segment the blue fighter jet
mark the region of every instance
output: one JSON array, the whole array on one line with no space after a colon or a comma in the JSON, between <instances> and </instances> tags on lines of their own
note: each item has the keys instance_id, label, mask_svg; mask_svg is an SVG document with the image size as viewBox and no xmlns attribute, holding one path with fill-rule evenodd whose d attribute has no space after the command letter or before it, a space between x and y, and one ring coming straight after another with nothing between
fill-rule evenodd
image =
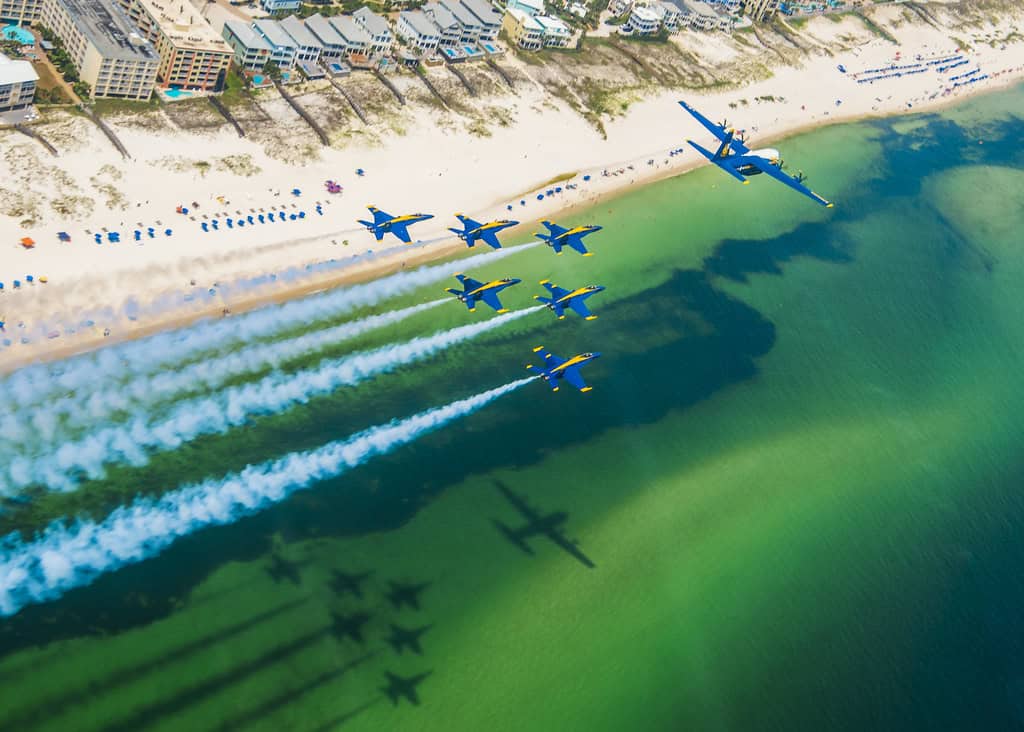
<instances>
[{"instance_id":1,"label":"blue fighter jet","mask_svg":"<svg viewBox=\"0 0 1024 732\"><path fill-rule=\"evenodd\" d=\"M558 225L546 220L541 222L548 230L549 234L534 233L534 235L552 247L556 253L561 255L563 246L567 246L587 257L593 255L583 246L582 239L589 234L599 231L604 227L593 225L576 226L570 229Z\"/></svg>"},{"instance_id":2,"label":"blue fighter jet","mask_svg":"<svg viewBox=\"0 0 1024 732\"><path fill-rule=\"evenodd\" d=\"M367 207L373 216L374 221L359 220L358 222L367 228L375 236L378 241L382 240L385 234L390 232L406 244L411 243L411 238L407 228L412 224L433 218L433 215L421 213L393 216L371 205Z\"/></svg>"},{"instance_id":3,"label":"blue fighter jet","mask_svg":"<svg viewBox=\"0 0 1024 732\"><path fill-rule=\"evenodd\" d=\"M463 225L464 229L449 228L449 231L453 232L471 248L479 241L483 241L495 249L501 249L501 244L497 237L497 233L505 229L518 225L519 221L507 220L497 220L482 224L460 213L455 215Z\"/></svg>"},{"instance_id":4,"label":"blue fighter jet","mask_svg":"<svg viewBox=\"0 0 1024 732\"><path fill-rule=\"evenodd\" d=\"M580 373L580 368L588 362L601 356L601 353L585 353L574 356L569 359L563 359L549 352L545 352L543 356L544 360L544 366L540 367L529 363L526 368L544 378L552 387L552 391L558 391L562 378L582 392L589 392L593 388L586 385ZM544 351L544 346L539 346L533 349L535 353Z\"/></svg>"},{"instance_id":5,"label":"blue fighter jet","mask_svg":"<svg viewBox=\"0 0 1024 732\"><path fill-rule=\"evenodd\" d=\"M509 311L501 305L497 294L504 289L520 283L521 279L509 278L498 279L483 283L459 273L455 276L465 289L461 291L447 287L446 292L450 293L466 304L470 312L475 311L477 302L482 301L500 314Z\"/></svg>"},{"instance_id":6,"label":"blue fighter jet","mask_svg":"<svg viewBox=\"0 0 1024 732\"><path fill-rule=\"evenodd\" d=\"M825 207L832 207L833 204L804 185L805 176L801 173L794 177L783 171L783 161L778 150L767 148L753 151L745 145L745 137L726 123L715 124L685 102L678 103L721 142L715 153L688 139L689 144L707 159L727 173L745 184L749 184L748 177L763 173L779 181Z\"/></svg>"},{"instance_id":7,"label":"blue fighter jet","mask_svg":"<svg viewBox=\"0 0 1024 732\"><path fill-rule=\"evenodd\" d=\"M599 316L591 314L583 301L589 297L604 290L605 286L590 285L570 291L552 284L548 279L540 282L550 293L552 297L534 296L535 300L545 304L560 319L564 319L566 307L571 309L586 320L594 320Z\"/></svg>"}]
</instances>

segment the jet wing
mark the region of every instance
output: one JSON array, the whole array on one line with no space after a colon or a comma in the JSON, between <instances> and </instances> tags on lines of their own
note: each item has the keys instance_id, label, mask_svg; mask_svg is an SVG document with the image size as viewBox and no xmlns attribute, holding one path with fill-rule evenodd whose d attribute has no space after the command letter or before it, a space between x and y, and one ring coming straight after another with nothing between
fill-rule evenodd
<instances>
[{"instance_id":1,"label":"jet wing","mask_svg":"<svg viewBox=\"0 0 1024 732\"><path fill-rule=\"evenodd\" d=\"M492 289L488 289L481 293L480 298L483 302L499 313L506 312L506 311L501 304L496 290Z\"/></svg>"},{"instance_id":2,"label":"jet wing","mask_svg":"<svg viewBox=\"0 0 1024 732\"><path fill-rule=\"evenodd\" d=\"M477 229L482 225L480 223L468 217L462 216L461 215L460 220L464 225L467 232Z\"/></svg>"},{"instance_id":3,"label":"jet wing","mask_svg":"<svg viewBox=\"0 0 1024 732\"><path fill-rule=\"evenodd\" d=\"M818 203L830 208L833 204L805 186L796 179L784 172L779 168L763 158L755 156L749 156L739 159L741 164L748 163L753 164L765 174L777 180L808 197Z\"/></svg>"},{"instance_id":4,"label":"jet wing","mask_svg":"<svg viewBox=\"0 0 1024 732\"><path fill-rule=\"evenodd\" d=\"M567 304L572 310L585 319L590 319L595 317L591 313L584 302L586 295L575 297L569 300Z\"/></svg>"},{"instance_id":5,"label":"jet wing","mask_svg":"<svg viewBox=\"0 0 1024 732\"><path fill-rule=\"evenodd\" d=\"M492 230L484 230L479 234L479 238L490 246L495 249L501 249L501 244L497 238L496 233Z\"/></svg>"},{"instance_id":6,"label":"jet wing","mask_svg":"<svg viewBox=\"0 0 1024 732\"><path fill-rule=\"evenodd\" d=\"M581 391L585 391L589 390L582 377L580 370L578 366L573 366L564 370L564 377L566 381Z\"/></svg>"},{"instance_id":7,"label":"jet wing","mask_svg":"<svg viewBox=\"0 0 1024 732\"><path fill-rule=\"evenodd\" d=\"M394 218L391 214L385 212L378 209L372 209L375 224L380 224L390 220Z\"/></svg>"},{"instance_id":8,"label":"jet wing","mask_svg":"<svg viewBox=\"0 0 1024 732\"><path fill-rule=\"evenodd\" d=\"M482 287L483 283L465 275L456 275L457 278L464 287L467 294Z\"/></svg>"},{"instance_id":9,"label":"jet wing","mask_svg":"<svg viewBox=\"0 0 1024 732\"><path fill-rule=\"evenodd\" d=\"M549 370L561 365L561 364L565 363L565 359L563 359L549 352L550 353L544 354L545 368Z\"/></svg>"},{"instance_id":10,"label":"jet wing","mask_svg":"<svg viewBox=\"0 0 1024 732\"><path fill-rule=\"evenodd\" d=\"M551 294L554 300L559 300L569 294L571 294L569 290L565 289L546 281L541 283Z\"/></svg>"},{"instance_id":11,"label":"jet wing","mask_svg":"<svg viewBox=\"0 0 1024 732\"><path fill-rule=\"evenodd\" d=\"M548 221L542 221L542 223L549 231L551 236L555 237L565 233L568 229L552 222Z\"/></svg>"},{"instance_id":12,"label":"jet wing","mask_svg":"<svg viewBox=\"0 0 1024 732\"><path fill-rule=\"evenodd\" d=\"M585 255L589 254L583 243L581 235L573 235L566 238L565 244L581 254Z\"/></svg>"},{"instance_id":13,"label":"jet wing","mask_svg":"<svg viewBox=\"0 0 1024 732\"><path fill-rule=\"evenodd\" d=\"M402 241L407 244L411 243L411 238L407 228L409 223L401 222L393 222L389 230Z\"/></svg>"},{"instance_id":14,"label":"jet wing","mask_svg":"<svg viewBox=\"0 0 1024 732\"><path fill-rule=\"evenodd\" d=\"M550 540L557 546L575 558L589 568L595 568L595 564L581 551L577 545L555 529L543 532L544 536Z\"/></svg>"},{"instance_id":15,"label":"jet wing","mask_svg":"<svg viewBox=\"0 0 1024 732\"><path fill-rule=\"evenodd\" d=\"M679 101L680 105L721 142L729 141L731 147L734 152L741 155L746 153L750 150L723 126L712 122L693 107L683 101Z\"/></svg>"}]
</instances>

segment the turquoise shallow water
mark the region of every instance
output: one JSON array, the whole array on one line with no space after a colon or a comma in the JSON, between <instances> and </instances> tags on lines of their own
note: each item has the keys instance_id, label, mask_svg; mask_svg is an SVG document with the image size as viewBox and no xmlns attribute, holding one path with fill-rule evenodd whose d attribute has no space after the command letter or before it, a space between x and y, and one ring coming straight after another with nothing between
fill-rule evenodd
<instances>
[{"instance_id":1,"label":"turquoise shallow water","mask_svg":"<svg viewBox=\"0 0 1024 732\"><path fill-rule=\"evenodd\" d=\"M420 364L155 457L147 467L124 467L74 493L7 507L3 529L31 529L64 514L86 512L98 518L139 490L153 494L324 442L519 378L533 346L605 353L584 372L595 390L585 395L530 384L469 417L233 525L195 533L160 555L0 622L0 703L7 729L498 729L903 730L1015 729L1024 723L1024 662L1021 658L1020 500L1021 357L1024 353L1019 232L1024 224L1024 162L1018 149L1024 93L1017 89L935 115L830 128L780 143L838 205L824 211L764 181L740 188L710 169L637 191L585 214L606 229L589 240L598 255L586 260L535 249L471 274L524 278L505 298L509 307L525 307L543 277L568 286L596 282L609 288L589 302L601 318L589 323L537 313ZM564 511L566 533L597 566L587 568L541 539L529 539L532 557L510 543L494 525L522 523L498 481L544 512ZM471 322L465 309L446 305L337 349L337 355ZM429 672L418 688L421 704L392 706L381 692L388 671L406 676ZM425 584L418 607L396 607L388 596L394 581ZM420 653L391 647L392 625L423 630ZM359 595L341 590L336 572L369 572ZM436 298L437 286L387 303L387 308ZM283 367L313 366L323 353Z\"/></svg>"}]
</instances>

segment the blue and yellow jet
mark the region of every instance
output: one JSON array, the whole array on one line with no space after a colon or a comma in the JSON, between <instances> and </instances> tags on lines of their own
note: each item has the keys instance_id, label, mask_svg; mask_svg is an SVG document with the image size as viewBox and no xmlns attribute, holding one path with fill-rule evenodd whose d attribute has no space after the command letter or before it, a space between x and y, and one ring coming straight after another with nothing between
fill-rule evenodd
<instances>
[{"instance_id":1,"label":"blue and yellow jet","mask_svg":"<svg viewBox=\"0 0 1024 732\"><path fill-rule=\"evenodd\" d=\"M545 304L560 319L564 319L566 308L571 309L586 320L592 320L599 317L590 313L583 301L587 298L604 290L605 286L590 285L570 291L552 284L549 280L543 280L539 283L549 291L552 297L534 296L535 300Z\"/></svg>"},{"instance_id":2,"label":"blue and yellow jet","mask_svg":"<svg viewBox=\"0 0 1024 732\"><path fill-rule=\"evenodd\" d=\"M745 184L749 183L748 177L763 173L779 181L821 205L832 207L832 203L803 185L804 175L791 176L783 171L783 161L778 150L768 148L752 151L745 144L745 138L726 123L716 125L684 101L678 103L721 142L717 150L713 153L691 140L687 142L703 156L724 171Z\"/></svg>"},{"instance_id":3,"label":"blue and yellow jet","mask_svg":"<svg viewBox=\"0 0 1024 732\"><path fill-rule=\"evenodd\" d=\"M580 373L580 368L590 361L600 357L600 353L585 353L574 356L566 360L559 357L547 351L543 354L544 366L540 367L529 363L526 368L544 378L552 387L552 391L558 391L560 382L563 379L584 393L593 389L586 385ZM544 351L544 346L539 346L533 349L535 353Z\"/></svg>"},{"instance_id":4,"label":"blue and yellow jet","mask_svg":"<svg viewBox=\"0 0 1024 732\"><path fill-rule=\"evenodd\" d=\"M463 291L449 288L445 291L455 296L462 302L466 304L470 312L475 311L477 302L482 301L500 314L508 312L501 304L497 296L499 292L521 282L521 279L505 278L483 283L457 272L455 276L463 286Z\"/></svg>"},{"instance_id":5,"label":"blue and yellow jet","mask_svg":"<svg viewBox=\"0 0 1024 732\"><path fill-rule=\"evenodd\" d=\"M479 241L483 241L495 249L501 249L501 244L497 237L497 233L505 229L518 225L519 221L507 220L497 220L482 224L458 212L456 216L463 225L464 229L449 228L449 231L453 232L471 248Z\"/></svg>"},{"instance_id":6,"label":"blue and yellow jet","mask_svg":"<svg viewBox=\"0 0 1024 732\"><path fill-rule=\"evenodd\" d=\"M359 220L358 222L366 227L375 236L378 241L382 240L385 234L390 232L406 244L412 243L407 227L412 224L433 218L433 215L420 213L397 216L393 216L371 205L367 207L373 216L374 221Z\"/></svg>"},{"instance_id":7,"label":"blue and yellow jet","mask_svg":"<svg viewBox=\"0 0 1024 732\"><path fill-rule=\"evenodd\" d=\"M555 253L561 255L563 247L567 246L571 248L585 256L589 256L593 254L587 251L582 242L583 237L595 232L600 231L603 227L595 225L589 225L577 226L570 229L558 225L546 220L541 222L548 230L548 234L534 232L534 236L545 242L554 249Z\"/></svg>"}]
</instances>

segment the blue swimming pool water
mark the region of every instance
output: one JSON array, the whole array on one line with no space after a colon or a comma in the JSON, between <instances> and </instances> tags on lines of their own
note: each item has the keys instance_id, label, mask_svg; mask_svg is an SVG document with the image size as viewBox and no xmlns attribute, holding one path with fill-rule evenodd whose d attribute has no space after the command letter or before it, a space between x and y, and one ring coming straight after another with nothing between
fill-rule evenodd
<instances>
[{"instance_id":1,"label":"blue swimming pool water","mask_svg":"<svg viewBox=\"0 0 1024 732\"><path fill-rule=\"evenodd\" d=\"M17 41L25 45L34 45L35 39L31 32L16 25L7 25L0 32L4 39Z\"/></svg>"}]
</instances>

